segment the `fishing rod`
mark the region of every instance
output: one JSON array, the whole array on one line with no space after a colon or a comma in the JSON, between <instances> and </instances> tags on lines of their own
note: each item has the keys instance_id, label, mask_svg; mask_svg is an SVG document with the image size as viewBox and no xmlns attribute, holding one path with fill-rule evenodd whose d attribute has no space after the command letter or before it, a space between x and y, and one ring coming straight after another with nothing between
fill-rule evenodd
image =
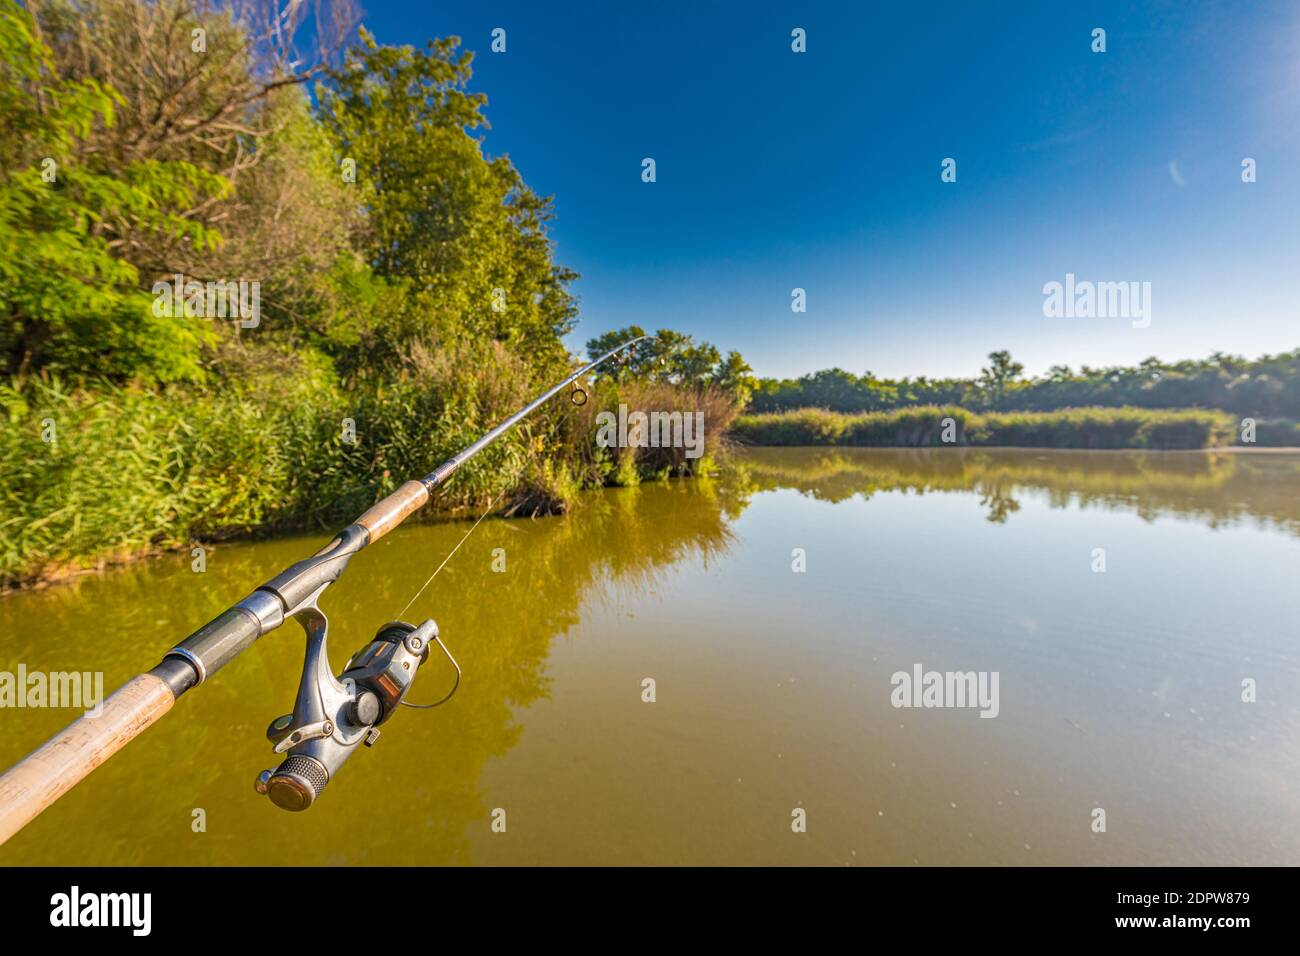
<instances>
[{"instance_id":1,"label":"fishing rod","mask_svg":"<svg viewBox=\"0 0 1300 956\"><path fill-rule=\"evenodd\" d=\"M282 809L307 810L358 746L375 744L381 726L402 705L428 707L446 702L460 684L460 669L430 618L417 626L397 620L381 627L373 640L352 657L337 679L330 669L327 652L328 620L318 604L323 591L336 581L356 553L383 537L430 500L433 491L452 477L460 467L567 386L648 335L618 345L564 379L420 479L407 481L355 519L316 554L285 569L172 648L154 668L131 679L103 702L99 715L84 715L0 776L0 844L9 838L101 764L166 714L182 694L206 681L259 638L294 617L305 630L307 647L293 712L272 721L266 735L283 762L259 775L254 787ZM426 661L435 643L456 669L456 685L434 705L414 705L404 700L418 670ZM576 405L585 403L586 393L576 385L572 397Z\"/></svg>"}]
</instances>

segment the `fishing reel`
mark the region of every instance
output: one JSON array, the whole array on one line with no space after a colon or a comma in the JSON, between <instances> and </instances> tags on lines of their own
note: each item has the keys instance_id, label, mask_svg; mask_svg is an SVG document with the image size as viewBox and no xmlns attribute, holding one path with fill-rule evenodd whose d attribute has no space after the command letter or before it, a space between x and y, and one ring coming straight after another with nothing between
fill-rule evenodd
<instances>
[{"instance_id":1,"label":"fishing reel","mask_svg":"<svg viewBox=\"0 0 1300 956\"><path fill-rule=\"evenodd\" d=\"M382 626L372 641L354 655L337 678L330 671L326 647L327 621L314 602L297 613L307 635L307 650L293 713L274 719L265 732L276 754L287 755L277 769L262 771L254 788L284 810L301 811L311 806L358 745L373 746L380 736L379 726L391 718L400 705L428 708L447 702L459 686L462 671L442 641L432 618L417 626L399 620ZM404 700L420 667L428 660L431 645L436 643L456 670L456 683L442 699L432 704L414 705Z\"/></svg>"}]
</instances>

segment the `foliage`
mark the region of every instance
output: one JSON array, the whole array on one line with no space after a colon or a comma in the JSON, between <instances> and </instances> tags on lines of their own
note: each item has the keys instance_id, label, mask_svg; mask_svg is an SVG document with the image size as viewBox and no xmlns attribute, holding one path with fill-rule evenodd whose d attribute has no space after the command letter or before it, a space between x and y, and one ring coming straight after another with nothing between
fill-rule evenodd
<instances>
[{"instance_id":1,"label":"foliage","mask_svg":"<svg viewBox=\"0 0 1300 956\"><path fill-rule=\"evenodd\" d=\"M1004 351L990 353L990 364L977 379L877 378L868 372L861 376L839 369L824 370L794 379L761 379L750 406L757 413L817 406L839 412L858 412L947 403L977 410L1012 411L1042 411L1091 406L1117 407L1222 409L1247 417L1300 419L1300 350L1250 360L1218 353L1203 361L1162 362L1151 357L1136 367L1072 368L1057 365L1039 378L1023 379L1023 366Z\"/></svg>"},{"instance_id":2,"label":"foliage","mask_svg":"<svg viewBox=\"0 0 1300 956\"><path fill-rule=\"evenodd\" d=\"M841 413L815 408L740 416L731 429L738 439L760 445L837 445L887 447L919 447L945 444L945 427L951 418L951 444L1096 449L1194 449L1221 446L1232 442L1234 422L1226 413L1197 410L1156 410L1129 408L1075 408L1049 412L976 413L957 407L920 406L883 412Z\"/></svg>"},{"instance_id":3,"label":"foliage","mask_svg":"<svg viewBox=\"0 0 1300 956\"><path fill-rule=\"evenodd\" d=\"M53 52L39 40L33 19L11 0L0 0L0 348L8 371L22 373L37 369L134 377L161 382L201 378L200 348L211 340L211 331L199 322L155 316L136 263L121 255L120 243L128 227L134 235L164 236L181 245L211 248L219 239L213 231L185 216L183 210L224 193L228 185L221 176L186 162L134 157L112 168L84 147L101 130L111 127L123 100L116 91L92 78L68 79L56 73Z\"/></svg>"},{"instance_id":4,"label":"foliage","mask_svg":"<svg viewBox=\"0 0 1300 956\"><path fill-rule=\"evenodd\" d=\"M640 380L696 388L705 386L719 389L739 407L744 407L757 384L751 369L739 352L730 351L724 359L716 347L706 342L697 344L692 336L661 328L652 336L630 348L621 357L620 364L611 368L607 375L618 381ZM640 326L633 325L593 338L587 342L588 355L593 359L626 342L646 335Z\"/></svg>"},{"instance_id":5,"label":"foliage","mask_svg":"<svg viewBox=\"0 0 1300 956\"><path fill-rule=\"evenodd\" d=\"M380 277L402 284L405 302L397 311L403 316L367 345L367 356L397 357L414 339L436 344L465 339L501 341L548 376L567 360L559 337L570 330L577 310L567 287L576 274L554 263L547 225L552 217L551 201L530 191L507 156L487 158L470 132L484 125L485 96L467 91L472 57L454 37L430 42L425 49L383 47L362 29L359 43L318 87L319 114L340 158L356 162L358 199L369 213L358 244L361 256Z\"/></svg>"},{"instance_id":6,"label":"foliage","mask_svg":"<svg viewBox=\"0 0 1300 956\"><path fill-rule=\"evenodd\" d=\"M710 384L688 386L643 378L628 378L620 381L607 377L596 384L593 398L584 405L573 430L581 445L573 450L584 466L587 482L628 486L672 476L701 475L710 473L725 450L725 438L740 410L735 398L720 387ZM602 414L609 416L605 421L617 421L620 406L629 411L655 412L669 415L694 416L700 430L691 432L703 444L699 454L688 457L684 446L602 448L594 439L598 434Z\"/></svg>"},{"instance_id":7,"label":"foliage","mask_svg":"<svg viewBox=\"0 0 1300 956\"><path fill-rule=\"evenodd\" d=\"M0 583L22 583L198 540L273 528L327 525L355 515L403 480L426 473L574 366L562 340L576 318L571 271L554 262L551 201L531 191L507 156L486 156L475 133L485 126L485 97L469 89L472 59L452 37L420 49L381 46L364 30L341 56L302 69L290 39L306 7L249 2L211 6L207 0L35 0L24 7L0 0L0 341L6 372L0 402L9 425L0 441ZM581 487L616 478L595 452L585 413L566 405L546 409L474 459L438 499L444 511L500 507L515 514L563 510ZM179 274L187 280L260 283L261 323L248 329L229 318L155 314L154 284ZM709 374L681 376L678 404L706 391L721 428L734 408L705 387L713 377L739 395L749 371L737 354L722 362L708 346ZM347 17L320 19L326 0L314 5L313 42ZM664 464L628 463L639 479L664 472ZM206 50L190 46L197 29L204 31ZM346 421L358 440L343 440Z\"/></svg>"},{"instance_id":8,"label":"foliage","mask_svg":"<svg viewBox=\"0 0 1300 956\"><path fill-rule=\"evenodd\" d=\"M374 380L359 388L341 389L327 362L311 365L295 354L255 352L258 364L245 364L239 384L206 394L175 386L163 389L102 385L92 389L75 388L58 379L28 381L21 392L9 387L0 394L10 425L0 433L0 455L6 463L0 486L0 584L15 584L104 564L145 552L255 531L289 527L327 527L354 516L409 476L423 475L523 402L517 362L496 347L477 353L412 358L409 371L382 384ZM565 427L565 420L511 433L469 464L440 497L443 509L482 508L494 502L526 508L530 500L557 500L543 457L545 426ZM354 422L356 442L345 440L344 419ZM43 440L47 423L53 426L52 442Z\"/></svg>"}]
</instances>

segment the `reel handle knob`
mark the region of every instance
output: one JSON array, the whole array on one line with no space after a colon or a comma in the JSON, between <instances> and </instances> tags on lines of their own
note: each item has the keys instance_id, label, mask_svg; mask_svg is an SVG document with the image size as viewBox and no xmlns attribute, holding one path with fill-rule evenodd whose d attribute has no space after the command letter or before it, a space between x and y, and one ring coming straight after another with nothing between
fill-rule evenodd
<instances>
[{"instance_id":1,"label":"reel handle knob","mask_svg":"<svg viewBox=\"0 0 1300 956\"><path fill-rule=\"evenodd\" d=\"M308 809L323 790L329 779L329 774L323 764L311 757L303 755L290 755L267 779L265 784L269 797L275 805L285 810L300 811Z\"/></svg>"}]
</instances>

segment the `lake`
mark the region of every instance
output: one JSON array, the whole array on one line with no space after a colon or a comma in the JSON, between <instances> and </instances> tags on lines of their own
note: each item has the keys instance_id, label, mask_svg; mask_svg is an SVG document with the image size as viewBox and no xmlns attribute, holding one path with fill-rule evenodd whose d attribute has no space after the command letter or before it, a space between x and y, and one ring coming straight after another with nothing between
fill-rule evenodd
<instances>
[{"instance_id":1,"label":"lake","mask_svg":"<svg viewBox=\"0 0 1300 956\"><path fill-rule=\"evenodd\" d=\"M277 764L263 733L271 719L290 710L301 664L302 631L294 622L267 636L0 849L0 864L1300 864L1300 675L1295 641L1300 630L1300 454L1167 453L793 448L741 450L717 478L591 492L568 517L484 521L404 617L434 617L465 673L459 693L441 709L398 713L375 746L355 754L309 812L290 815L252 791L257 772ZM325 534L216 546L200 574L182 553L0 600L0 671L101 671L110 690L146 668L195 627L328 539ZM465 521L406 525L361 554L325 598L335 670L406 604L470 526ZM996 707L898 706L900 685L919 671L996 677ZM0 763L7 767L69 721L74 710L0 709ZM414 702L434 700L450 687L450 668L432 657L413 688Z\"/></svg>"}]
</instances>

